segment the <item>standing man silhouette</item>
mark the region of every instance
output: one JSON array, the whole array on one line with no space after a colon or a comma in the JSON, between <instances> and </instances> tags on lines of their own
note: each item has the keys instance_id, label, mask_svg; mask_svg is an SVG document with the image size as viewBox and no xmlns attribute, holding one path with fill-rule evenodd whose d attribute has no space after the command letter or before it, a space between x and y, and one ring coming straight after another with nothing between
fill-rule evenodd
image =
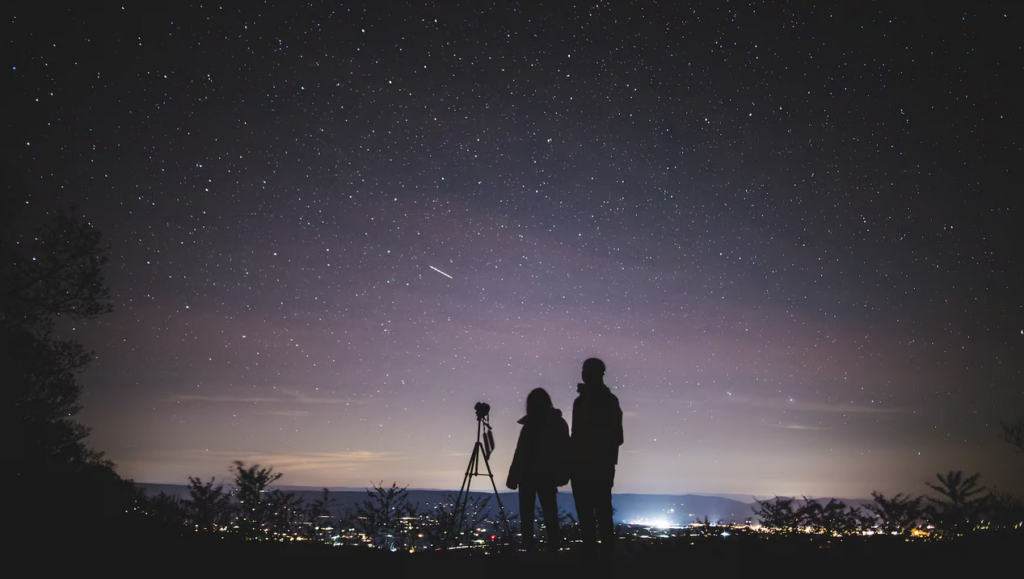
<instances>
[{"instance_id":1,"label":"standing man silhouette","mask_svg":"<svg viewBox=\"0 0 1024 579\"><path fill-rule=\"evenodd\" d=\"M590 358L584 362L582 370L583 383L577 385L579 395L573 404L571 443L572 454L571 479L573 494L585 549L593 550L598 534L594 526L599 527L602 553L609 556L614 548L611 495L618 455L619 446L623 444L622 412L617 398L604 383L605 365L600 359Z\"/></svg>"}]
</instances>

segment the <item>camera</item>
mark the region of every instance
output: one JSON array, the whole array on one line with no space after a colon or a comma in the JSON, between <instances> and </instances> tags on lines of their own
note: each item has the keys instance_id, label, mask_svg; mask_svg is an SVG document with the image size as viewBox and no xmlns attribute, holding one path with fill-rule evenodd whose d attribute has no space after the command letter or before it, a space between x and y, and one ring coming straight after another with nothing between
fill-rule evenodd
<instances>
[{"instance_id":1,"label":"camera","mask_svg":"<svg viewBox=\"0 0 1024 579\"><path fill-rule=\"evenodd\" d=\"M486 420L489 414L490 407L487 403L477 402L474 407L476 412L476 416L477 420Z\"/></svg>"}]
</instances>

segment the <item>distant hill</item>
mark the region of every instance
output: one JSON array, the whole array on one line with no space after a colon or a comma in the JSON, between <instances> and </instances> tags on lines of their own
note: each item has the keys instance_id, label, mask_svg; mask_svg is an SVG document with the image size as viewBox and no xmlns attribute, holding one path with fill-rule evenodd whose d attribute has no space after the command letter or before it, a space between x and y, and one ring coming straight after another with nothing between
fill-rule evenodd
<instances>
[{"instance_id":1,"label":"distant hill","mask_svg":"<svg viewBox=\"0 0 1024 579\"><path fill-rule=\"evenodd\" d=\"M612 495L616 521L628 523L638 521L675 525L684 525L706 516L711 522L741 523L748 517L755 519L753 509L756 505L751 496L747 502L728 497L739 497L743 495L656 495L627 493ZM368 498L365 489L329 488L329 497L335 500L332 514L339 514L347 508L354 508L360 502ZM410 502L419 504L424 510L442 504L444 495L457 495L457 491L422 489L409 489ZM148 496L161 492L184 499L188 497L187 485L137 483ZM308 501L322 497L322 488L281 485L274 485L278 489L290 491ZM500 492L500 500L509 514L519 513L518 492ZM577 515L571 492L558 492L558 506L573 516ZM860 507L873 501L867 499L838 499L852 507ZM496 511L497 505L492 492L473 492L472 497L490 497L489 506ZM803 504L803 498L799 496L793 506L797 507ZM829 498L816 498L821 502L827 502Z\"/></svg>"},{"instance_id":2,"label":"distant hill","mask_svg":"<svg viewBox=\"0 0 1024 579\"><path fill-rule=\"evenodd\" d=\"M870 504L874 502L872 499L855 499L835 498L835 500L845 503L848 507L863 508L865 504ZM793 498L795 499L792 506L795 509L801 507L806 503L803 497L777 497L783 499ZM813 497L807 497L820 503L827 504L833 498L829 497ZM777 499L773 497L769 501L773 502Z\"/></svg>"},{"instance_id":3,"label":"distant hill","mask_svg":"<svg viewBox=\"0 0 1024 579\"><path fill-rule=\"evenodd\" d=\"M691 495L668 495L614 494L613 506L616 510L615 521L628 522L645 520L677 524L688 524L698 518L703 519L706 515L711 521L740 522L753 515L750 504L722 497ZM353 508L367 497L365 489L351 490L329 490L329 497L335 500L334 514L339 514L347 508ZM426 490L409 490L409 497L412 502L419 504L425 509L442 504L444 495L456 495L458 491ZM187 485L176 485L139 483L139 487L148 495L155 495L161 492L184 499L188 497ZM308 501L322 497L322 489L307 487L287 487L282 485L274 487L293 492ZM502 492L499 496L508 513L519 513L518 492ZM558 497L559 507L575 517L576 511L571 492L559 492ZM473 492L472 496L491 497L489 506L495 510L497 506L492 493Z\"/></svg>"},{"instance_id":4,"label":"distant hill","mask_svg":"<svg viewBox=\"0 0 1024 579\"><path fill-rule=\"evenodd\" d=\"M718 497L730 499L749 504L756 500L765 500L774 497L769 495L755 495L747 494L725 493L714 493L696 492L694 493L687 493L692 495L712 497Z\"/></svg>"}]
</instances>

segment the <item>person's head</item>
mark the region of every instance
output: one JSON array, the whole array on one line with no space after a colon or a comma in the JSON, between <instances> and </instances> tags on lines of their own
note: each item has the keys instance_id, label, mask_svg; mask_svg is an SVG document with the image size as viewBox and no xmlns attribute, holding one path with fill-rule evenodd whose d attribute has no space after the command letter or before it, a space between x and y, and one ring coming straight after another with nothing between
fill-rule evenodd
<instances>
[{"instance_id":1,"label":"person's head","mask_svg":"<svg viewBox=\"0 0 1024 579\"><path fill-rule=\"evenodd\" d=\"M527 416L539 416L553 407L551 399L547 392L542 388L537 388L529 393L526 402Z\"/></svg>"},{"instance_id":2,"label":"person's head","mask_svg":"<svg viewBox=\"0 0 1024 579\"><path fill-rule=\"evenodd\" d=\"M603 384L603 379L606 369L605 365L602 360L595 358L589 358L583 363L582 374L582 379L585 384Z\"/></svg>"}]
</instances>

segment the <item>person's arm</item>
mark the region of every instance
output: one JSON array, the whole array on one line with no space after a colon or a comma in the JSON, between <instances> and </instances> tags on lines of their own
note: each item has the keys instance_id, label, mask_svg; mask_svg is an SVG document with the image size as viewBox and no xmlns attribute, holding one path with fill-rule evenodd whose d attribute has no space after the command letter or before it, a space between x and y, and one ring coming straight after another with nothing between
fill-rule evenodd
<instances>
[{"instance_id":1,"label":"person's arm","mask_svg":"<svg viewBox=\"0 0 1024 579\"><path fill-rule=\"evenodd\" d=\"M559 417L558 424L557 440L553 441L555 444L555 448L559 449L559 460L561 461L568 462L571 458L572 449L571 446L571 437L568 425L564 419L560 418Z\"/></svg>"},{"instance_id":2,"label":"person's arm","mask_svg":"<svg viewBox=\"0 0 1024 579\"><path fill-rule=\"evenodd\" d=\"M624 441L623 424L622 426L623 414L617 398L616 398L613 407L613 435L616 446L621 446Z\"/></svg>"},{"instance_id":3,"label":"person's arm","mask_svg":"<svg viewBox=\"0 0 1024 579\"><path fill-rule=\"evenodd\" d=\"M523 456L525 427L521 429L516 448L511 465L510 465L506 483L507 488L515 491L518 487L520 481L522 466L524 458Z\"/></svg>"},{"instance_id":4,"label":"person's arm","mask_svg":"<svg viewBox=\"0 0 1024 579\"><path fill-rule=\"evenodd\" d=\"M554 447L558 449L557 462L558 468L557 485L561 486L568 485L570 478L570 464L572 457L571 439L568 425L564 419L559 418L558 421L557 445Z\"/></svg>"},{"instance_id":5,"label":"person's arm","mask_svg":"<svg viewBox=\"0 0 1024 579\"><path fill-rule=\"evenodd\" d=\"M581 439L583 430L580 414L580 399L576 398L573 403L572 416L572 422L568 447L568 452L567 461L569 469L570 478L576 475L582 443Z\"/></svg>"},{"instance_id":6,"label":"person's arm","mask_svg":"<svg viewBox=\"0 0 1024 579\"><path fill-rule=\"evenodd\" d=\"M572 412L572 426L570 435L570 439L575 443L576 438L579 433L579 428L580 423L578 413L579 401L579 397L575 400L574 400Z\"/></svg>"}]
</instances>

